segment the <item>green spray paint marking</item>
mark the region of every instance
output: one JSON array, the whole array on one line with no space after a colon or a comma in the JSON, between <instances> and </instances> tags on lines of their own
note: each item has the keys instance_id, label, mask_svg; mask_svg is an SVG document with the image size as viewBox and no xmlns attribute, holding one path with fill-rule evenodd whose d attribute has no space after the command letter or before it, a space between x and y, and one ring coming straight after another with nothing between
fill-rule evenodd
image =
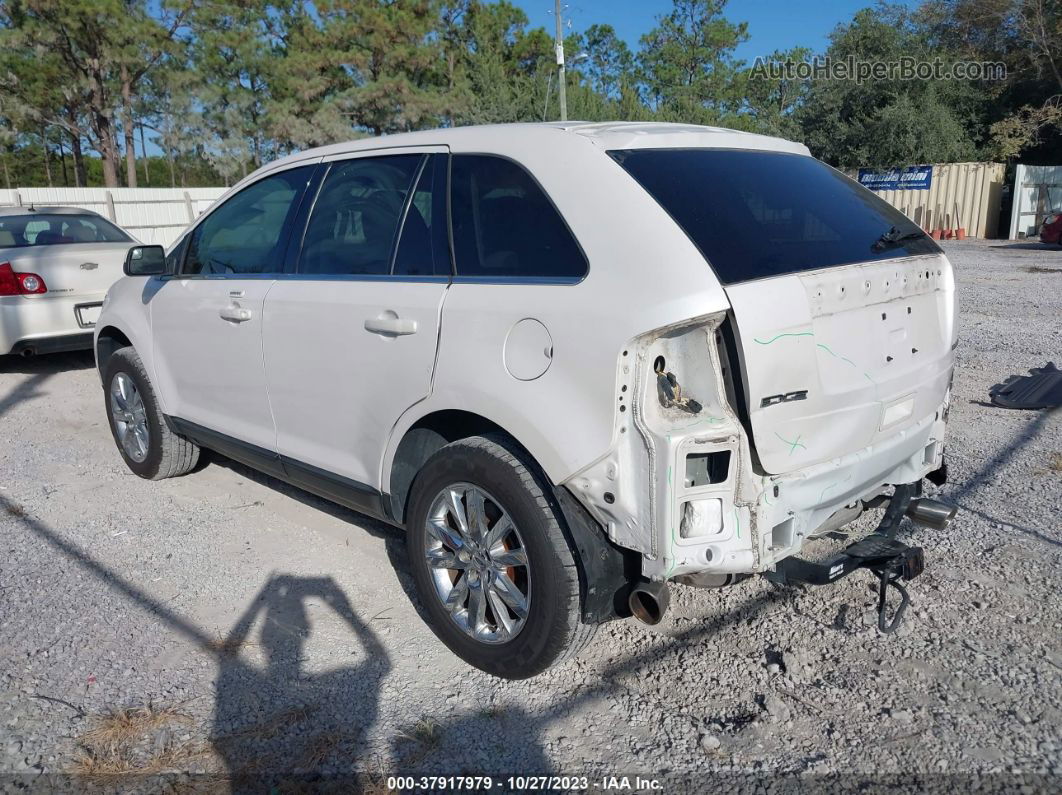
<instances>
[{"instance_id":1,"label":"green spray paint marking","mask_svg":"<svg viewBox=\"0 0 1062 795\"><path fill-rule=\"evenodd\" d=\"M712 424L723 422L723 418L712 416L703 419L699 419L689 424L675 428L676 431L685 430L694 427L703 423ZM668 438L670 438L669 434Z\"/></svg>"},{"instance_id":2,"label":"green spray paint marking","mask_svg":"<svg viewBox=\"0 0 1062 795\"><path fill-rule=\"evenodd\" d=\"M787 337L814 337L814 332L800 332L798 333L785 333L779 334L767 340L761 340L754 337L755 342L762 345L769 345L780 339ZM844 356L838 354L826 345L821 343L816 343L817 347L823 350L838 359L845 362L854 368L859 369L858 365L850 359ZM873 384L877 386L876 381L864 370L863 375Z\"/></svg>"},{"instance_id":3,"label":"green spray paint marking","mask_svg":"<svg viewBox=\"0 0 1062 795\"><path fill-rule=\"evenodd\" d=\"M831 355L845 362L854 368L859 369L858 365L850 359L844 356L842 356L836 353L827 346L820 343L816 343L817 347L825 351ZM863 371L863 375L873 384L876 386L876 383L872 377L865 371Z\"/></svg>"},{"instance_id":4,"label":"green spray paint marking","mask_svg":"<svg viewBox=\"0 0 1062 795\"><path fill-rule=\"evenodd\" d=\"M687 425L676 427L673 431L681 431L689 429L701 424L707 424L711 425L723 422L723 418L712 416L702 420L700 419L693 422ZM666 433L666 439L670 442L672 438L671 432Z\"/></svg>"},{"instance_id":5,"label":"green spray paint marking","mask_svg":"<svg viewBox=\"0 0 1062 795\"><path fill-rule=\"evenodd\" d=\"M766 489L767 483L767 478L761 478L761 485L764 486L764 491L762 495L762 498L765 504L769 506L775 504L770 501L768 494L768 490Z\"/></svg>"},{"instance_id":6,"label":"green spray paint marking","mask_svg":"<svg viewBox=\"0 0 1062 795\"><path fill-rule=\"evenodd\" d=\"M800 442L801 434L798 434L795 440L791 441L786 439L776 432L774 432L779 439L785 443L790 445L789 455L791 456L798 447L807 450L806 446Z\"/></svg>"},{"instance_id":7,"label":"green spray paint marking","mask_svg":"<svg viewBox=\"0 0 1062 795\"><path fill-rule=\"evenodd\" d=\"M768 340L761 340L757 338L753 338L755 342L762 345L767 345L771 344L779 339L786 337L802 337L807 336L814 337L814 332L801 332L799 333L785 333L779 334Z\"/></svg>"},{"instance_id":8,"label":"green spray paint marking","mask_svg":"<svg viewBox=\"0 0 1062 795\"><path fill-rule=\"evenodd\" d=\"M733 510L734 517L736 525L736 534L738 539L742 538L741 537L741 529L740 516L736 507Z\"/></svg>"},{"instance_id":9,"label":"green spray paint marking","mask_svg":"<svg viewBox=\"0 0 1062 795\"><path fill-rule=\"evenodd\" d=\"M841 481L836 482L828 485L824 488L820 494L819 503L821 503L825 496L826 492L834 488L842 485L852 479L852 475L853 474L849 473L848 477Z\"/></svg>"},{"instance_id":10,"label":"green spray paint marking","mask_svg":"<svg viewBox=\"0 0 1062 795\"><path fill-rule=\"evenodd\" d=\"M857 367L857 365L850 359L836 353L827 346L821 343L816 343L817 347L825 351L831 355L847 363L853 367Z\"/></svg>"}]
</instances>

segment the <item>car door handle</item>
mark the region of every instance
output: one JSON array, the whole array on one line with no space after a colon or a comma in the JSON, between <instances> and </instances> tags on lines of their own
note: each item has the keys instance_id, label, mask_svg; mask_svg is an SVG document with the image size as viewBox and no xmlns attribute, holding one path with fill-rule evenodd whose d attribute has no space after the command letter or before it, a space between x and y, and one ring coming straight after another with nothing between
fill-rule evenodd
<instances>
[{"instance_id":1,"label":"car door handle","mask_svg":"<svg viewBox=\"0 0 1062 795\"><path fill-rule=\"evenodd\" d=\"M388 311L375 318L367 319L364 323L364 328L369 332L393 336L399 336L413 334L417 332L417 321L410 319L402 319L390 311Z\"/></svg>"},{"instance_id":2,"label":"car door handle","mask_svg":"<svg viewBox=\"0 0 1062 795\"><path fill-rule=\"evenodd\" d=\"M251 310L240 307L234 303L220 310L219 315L222 319L233 322L238 323L244 322L250 320L252 316Z\"/></svg>"}]
</instances>

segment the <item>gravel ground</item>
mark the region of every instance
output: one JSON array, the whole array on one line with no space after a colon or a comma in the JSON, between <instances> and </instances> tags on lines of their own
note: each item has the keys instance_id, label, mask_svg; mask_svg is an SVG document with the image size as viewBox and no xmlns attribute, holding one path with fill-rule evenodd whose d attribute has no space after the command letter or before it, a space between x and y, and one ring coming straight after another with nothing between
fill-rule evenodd
<instances>
[{"instance_id":1,"label":"gravel ground","mask_svg":"<svg viewBox=\"0 0 1062 795\"><path fill-rule=\"evenodd\" d=\"M127 472L110 438L89 354L0 362L0 788L79 788L93 782L124 788L188 787L266 789L287 774L318 787L357 775L360 789L382 789L388 774L561 774L587 777L592 791L609 775L654 778L668 791L701 791L725 781L737 789L919 788L1046 791L1062 789L1062 600L1058 599L1062 535L1062 412L1005 411L985 403L990 385L1050 360L1062 363L1062 249L967 240L946 245L960 284L960 344L948 449L953 480L940 493L963 509L945 532L906 527L907 537L926 549L927 571L911 587L913 602L903 629L885 638L874 628L872 577L860 573L826 589L777 588L758 577L721 592L674 587L669 617L655 629L631 622L608 624L578 660L525 682L501 682L464 665L434 638L411 603L401 540L388 528L216 457L189 476L155 484Z\"/></svg>"}]
</instances>

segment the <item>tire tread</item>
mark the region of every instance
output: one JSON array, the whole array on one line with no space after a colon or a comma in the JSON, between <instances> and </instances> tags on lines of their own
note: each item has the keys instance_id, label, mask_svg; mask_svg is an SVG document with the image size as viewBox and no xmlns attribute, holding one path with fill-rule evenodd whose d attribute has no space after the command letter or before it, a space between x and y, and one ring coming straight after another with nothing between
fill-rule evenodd
<instances>
[{"instance_id":1,"label":"tire tread","mask_svg":"<svg viewBox=\"0 0 1062 795\"><path fill-rule=\"evenodd\" d=\"M486 434L454 441L443 450L455 451L461 448L482 450L510 468L533 498L546 521L548 539L560 558L564 574L564 585L567 592L569 609L563 619L566 623L565 632L556 640L548 655L554 664L570 661L589 645L596 633L598 624L584 624L581 620L579 574L575 558L557 518L557 513L550 500L543 476L537 472L533 465L525 462L525 455L510 436L502 434Z\"/></svg>"},{"instance_id":2,"label":"tire tread","mask_svg":"<svg viewBox=\"0 0 1062 795\"><path fill-rule=\"evenodd\" d=\"M108 363L108 368L112 366L110 362L116 359L129 369L135 372L148 394L147 404L157 420L161 435L158 441L161 453L157 470L147 479L160 480L184 475L193 469L198 462L200 450L199 446L171 430L160 407L151 381L139 356L133 347L124 347L113 353Z\"/></svg>"}]
</instances>

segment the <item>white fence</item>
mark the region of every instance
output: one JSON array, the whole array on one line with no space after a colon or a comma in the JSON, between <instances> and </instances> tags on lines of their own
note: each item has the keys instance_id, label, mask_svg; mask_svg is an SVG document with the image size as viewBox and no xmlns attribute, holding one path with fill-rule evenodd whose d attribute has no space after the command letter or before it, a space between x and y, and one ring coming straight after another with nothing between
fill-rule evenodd
<instances>
[{"instance_id":1,"label":"white fence","mask_svg":"<svg viewBox=\"0 0 1062 795\"><path fill-rule=\"evenodd\" d=\"M1009 239L1036 238L1039 234L1039 228L1047 214L1062 212L1062 166L1036 166L1018 165L1016 169L1013 193L1012 213L1009 234Z\"/></svg>"},{"instance_id":2,"label":"white fence","mask_svg":"<svg viewBox=\"0 0 1062 795\"><path fill-rule=\"evenodd\" d=\"M228 189L224 188L119 188L115 189L95 188L20 188L11 190L0 190L0 206L74 206L93 211L113 221L143 243L155 243L167 246L175 240L182 231Z\"/></svg>"}]
</instances>

